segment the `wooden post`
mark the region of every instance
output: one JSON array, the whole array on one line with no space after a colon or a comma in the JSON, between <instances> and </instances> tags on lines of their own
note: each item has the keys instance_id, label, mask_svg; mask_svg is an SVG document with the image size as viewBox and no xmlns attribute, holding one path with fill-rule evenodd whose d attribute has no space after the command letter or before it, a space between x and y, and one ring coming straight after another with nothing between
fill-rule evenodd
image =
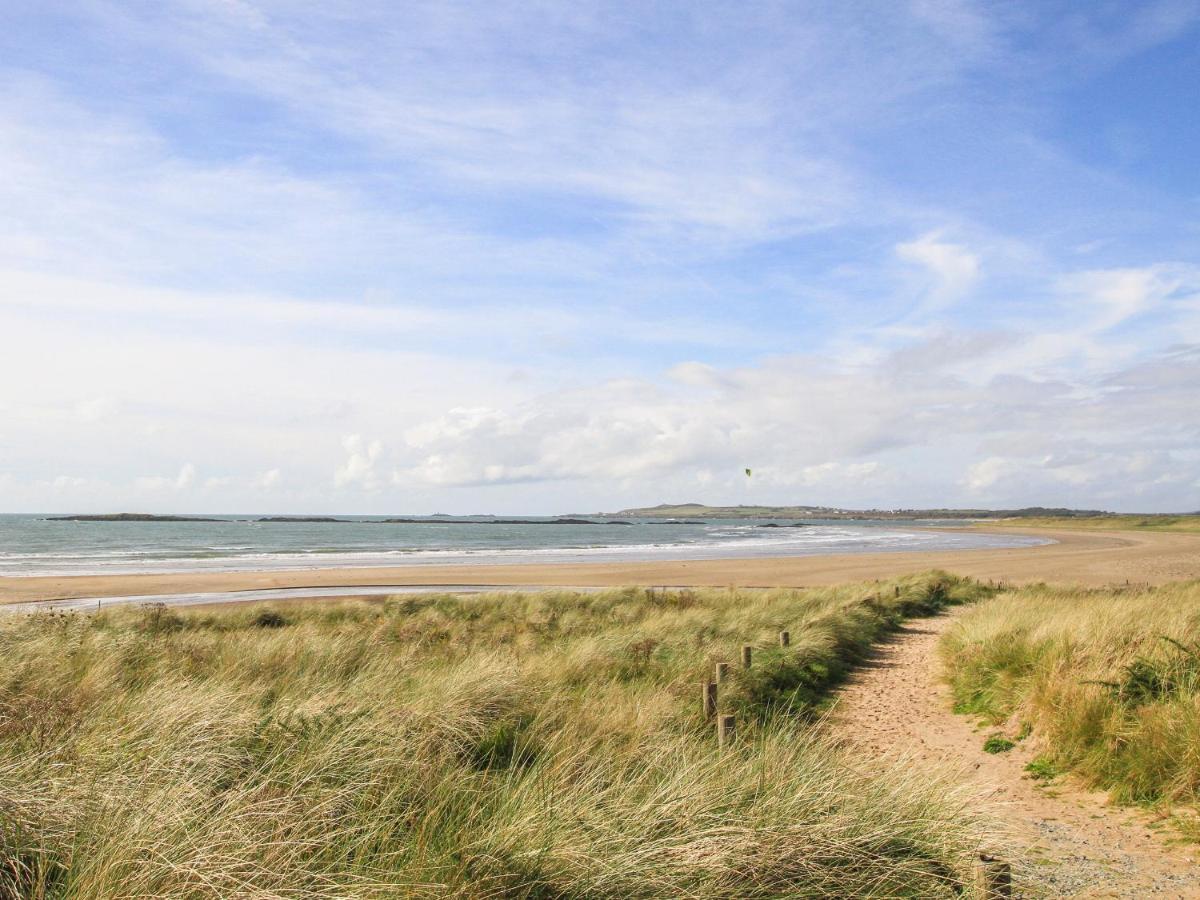
<instances>
[{"instance_id":1,"label":"wooden post","mask_svg":"<svg viewBox=\"0 0 1200 900\"><path fill-rule=\"evenodd\" d=\"M899 598L901 593L901 589L899 585L896 585L894 591L895 593L895 597Z\"/></svg>"},{"instance_id":2,"label":"wooden post","mask_svg":"<svg viewBox=\"0 0 1200 900\"><path fill-rule=\"evenodd\" d=\"M718 740L719 746L723 748L729 746L732 742L735 736L735 717L732 715L721 715L718 721Z\"/></svg>"},{"instance_id":3,"label":"wooden post","mask_svg":"<svg viewBox=\"0 0 1200 900\"><path fill-rule=\"evenodd\" d=\"M986 854L980 854L974 870L974 886L976 895L983 900L1007 900L1012 897L1012 887L1011 868L1009 864Z\"/></svg>"},{"instance_id":4,"label":"wooden post","mask_svg":"<svg viewBox=\"0 0 1200 900\"><path fill-rule=\"evenodd\" d=\"M779 632L779 642L780 646L785 648L790 645L790 634L787 630Z\"/></svg>"},{"instance_id":5,"label":"wooden post","mask_svg":"<svg viewBox=\"0 0 1200 900\"><path fill-rule=\"evenodd\" d=\"M752 662L752 645L743 645L741 649L741 659L743 668L747 669L751 668Z\"/></svg>"},{"instance_id":6,"label":"wooden post","mask_svg":"<svg viewBox=\"0 0 1200 900\"><path fill-rule=\"evenodd\" d=\"M705 719L709 719L716 715L718 690L716 684L711 681L705 681L702 685L702 708Z\"/></svg>"},{"instance_id":7,"label":"wooden post","mask_svg":"<svg viewBox=\"0 0 1200 900\"><path fill-rule=\"evenodd\" d=\"M717 684L724 682L728 677L730 665L726 662L719 662L715 664L715 680Z\"/></svg>"}]
</instances>

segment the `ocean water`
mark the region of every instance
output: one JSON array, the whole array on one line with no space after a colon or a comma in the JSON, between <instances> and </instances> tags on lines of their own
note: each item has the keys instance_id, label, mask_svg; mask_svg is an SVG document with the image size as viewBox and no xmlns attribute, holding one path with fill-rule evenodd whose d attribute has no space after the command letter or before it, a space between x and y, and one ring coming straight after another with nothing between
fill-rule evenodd
<instances>
[{"instance_id":1,"label":"ocean water","mask_svg":"<svg viewBox=\"0 0 1200 900\"><path fill-rule=\"evenodd\" d=\"M442 564L633 561L664 559L699 559L1016 547L1048 543L1045 539L1011 535L992 535L962 529L960 523L857 522L805 520L808 527L770 527L792 525L792 520L707 520L692 524L625 518L625 524L534 524L499 524L462 517L445 517L414 523L382 523L379 517L338 517L348 520L334 523L277 523L252 521L258 516L222 516L218 522L98 522L54 521L40 515L0 515L0 576L64 575L319 568L354 566L412 566Z\"/></svg>"}]
</instances>

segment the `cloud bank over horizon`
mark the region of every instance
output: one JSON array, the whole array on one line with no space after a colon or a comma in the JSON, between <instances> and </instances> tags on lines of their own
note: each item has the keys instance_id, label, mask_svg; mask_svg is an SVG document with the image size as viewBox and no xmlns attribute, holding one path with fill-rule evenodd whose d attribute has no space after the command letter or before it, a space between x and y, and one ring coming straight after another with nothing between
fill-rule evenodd
<instances>
[{"instance_id":1,"label":"cloud bank over horizon","mask_svg":"<svg viewBox=\"0 0 1200 900\"><path fill-rule=\"evenodd\" d=\"M906 4L667 4L363 3L351 10L243 0L111 4L97 0L66 11L13 10L0 42L0 442L0 511L573 512L677 501L895 507L1047 505L1150 511L1200 510L1200 125L1192 111L1200 42L1200 3L1179 0L1082 11L1073 4L919 0Z\"/></svg>"}]
</instances>

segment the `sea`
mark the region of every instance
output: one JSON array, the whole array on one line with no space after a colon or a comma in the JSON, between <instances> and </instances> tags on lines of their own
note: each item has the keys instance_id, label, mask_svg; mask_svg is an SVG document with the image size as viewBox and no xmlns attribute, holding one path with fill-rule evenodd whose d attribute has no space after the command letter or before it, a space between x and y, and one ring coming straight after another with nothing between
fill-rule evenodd
<instances>
[{"instance_id":1,"label":"sea","mask_svg":"<svg viewBox=\"0 0 1200 900\"><path fill-rule=\"evenodd\" d=\"M652 561L1024 547L1050 542L1038 537L985 533L966 529L961 521L721 519L586 518L585 522L561 522L552 517L402 517L418 520L388 524L382 517L339 516L337 522L263 521L264 515L220 515L216 521L61 521L46 515L0 515L0 576L26 576L308 569L318 568L457 564Z\"/></svg>"}]
</instances>

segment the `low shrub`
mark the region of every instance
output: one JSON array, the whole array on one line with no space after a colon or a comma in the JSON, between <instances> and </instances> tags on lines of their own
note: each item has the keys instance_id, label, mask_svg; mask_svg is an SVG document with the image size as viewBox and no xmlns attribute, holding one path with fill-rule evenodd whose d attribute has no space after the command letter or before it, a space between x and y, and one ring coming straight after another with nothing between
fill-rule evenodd
<instances>
[{"instance_id":1,"label":"low shrub","mask_svg":"<svg viewBox=\"0 0 1200 900\"><path fill-rule=\"evenodd\" d=\"M255 614L250 620L252 625L258 628L282 628L289 624L288 619L281 613L275 610L269 609L263 609Z\"/></svg>"}]
</instances>

